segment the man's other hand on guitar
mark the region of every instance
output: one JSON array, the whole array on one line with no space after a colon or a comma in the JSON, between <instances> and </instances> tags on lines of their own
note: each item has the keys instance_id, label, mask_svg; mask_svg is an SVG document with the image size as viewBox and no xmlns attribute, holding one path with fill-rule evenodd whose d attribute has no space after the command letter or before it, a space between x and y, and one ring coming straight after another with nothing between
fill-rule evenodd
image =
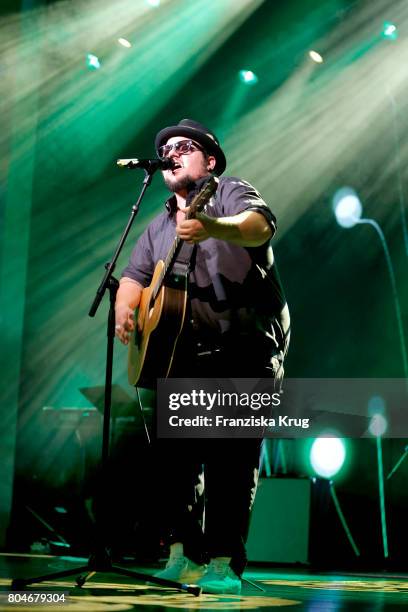
<instances>
[{"instance_id":1,"label":"man's other hand on guitar","mask_svg":"<svg viewBox=\"0 0 408 612\"><path fill-rule=\"evenodd\" d=\"M134 311L127 306L121 306L116 308L116 313L115 334L123 344L128 344L129 340L130 333L134 330Z\"/></svg>"},{"instance_id":2,"label":"man's other hand on guitar","mask_svg":"<svg viewBox=\"0 0 408 612\"><path fill-rule=\"evenodd\" d=\"M119 288L117 293L115 309L115 334L123 344L128 344L130 335L134 330L135 327L134 314L136 308L139 304L142 291L142 287L138 283L131 279L125 277L121 279Z\"/></svg>"}]
</instances>

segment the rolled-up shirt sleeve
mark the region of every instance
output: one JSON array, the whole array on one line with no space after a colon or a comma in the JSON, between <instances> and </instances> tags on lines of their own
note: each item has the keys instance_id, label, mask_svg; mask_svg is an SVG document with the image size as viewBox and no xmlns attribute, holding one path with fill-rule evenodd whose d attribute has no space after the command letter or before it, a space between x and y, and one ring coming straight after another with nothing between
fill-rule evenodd
<instances>
[{"instance_id":1,"label":"rolled-up shirt sleeve","mask_svg":"<svg viewBox=\"0 0 408 612\"><path fill-rule=\"evenodd\" d=\"M224 180L221 179L220 184L218 188L216 197L221 206L223 216L231 216L236 215L244 211L253 211L261 213L265 218L270 226L272 231L272 236L276 231L277 225L276 218L257 190L249 183L239 178L229 177Z\"/></svg>"},{"instance_id":2,"label":"rolled-up shirt sleeve","mask_svg":"<svg viewBox=\"0 0 408 612\"><path fill-rule=\"evenodd\" d=\"M154 265L149 233L149 227L142 234L138 240L131 254L129 262L122 272L121 277L130 278L138 282L141 286L146 287L150 284L154 269Z\"/></svg>"}]
</instances>

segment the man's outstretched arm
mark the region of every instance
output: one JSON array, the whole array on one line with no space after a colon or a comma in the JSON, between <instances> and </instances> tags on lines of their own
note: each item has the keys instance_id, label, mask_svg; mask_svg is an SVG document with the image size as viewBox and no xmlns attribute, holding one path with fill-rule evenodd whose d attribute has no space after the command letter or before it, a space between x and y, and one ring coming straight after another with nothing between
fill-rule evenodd
<instances>
[{"instance_id":1,"label":"man's outstretched arm","mask_svg":"<svg viewBox=\"0 0 408 612\"><path fill-rule=\"evenodd\" d=\"M190 243L196 243L207 239L210 237L226 241L244 247L254 247L262 245L272 237L272 229L263 214L257 212L246 210L236 215L225 217L211 217L204 214L197 214L196 219L185 220L180 223L177 228L177 234L184 240Z\"/></svg>"}]
</instances>

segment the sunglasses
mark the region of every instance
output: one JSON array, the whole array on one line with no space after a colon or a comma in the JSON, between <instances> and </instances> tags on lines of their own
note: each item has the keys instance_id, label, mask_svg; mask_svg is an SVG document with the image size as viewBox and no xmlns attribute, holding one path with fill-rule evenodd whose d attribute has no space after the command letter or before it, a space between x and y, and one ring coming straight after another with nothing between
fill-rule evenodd
<instances>
[{"instance_id":1,"label":"sunglasses","mask_svg":"<svg viewBox=\"0 0 408 612\"><path fill-rule=\"evenodd\" d=\"M184 140L171 144L167 144L159 147L158 150L159 157L164 158L168 157L172 150L173 151L182 155L188 154L198 150L203 151L205 150L199 145L191 140Z\"/></svg>"}]
</instances>

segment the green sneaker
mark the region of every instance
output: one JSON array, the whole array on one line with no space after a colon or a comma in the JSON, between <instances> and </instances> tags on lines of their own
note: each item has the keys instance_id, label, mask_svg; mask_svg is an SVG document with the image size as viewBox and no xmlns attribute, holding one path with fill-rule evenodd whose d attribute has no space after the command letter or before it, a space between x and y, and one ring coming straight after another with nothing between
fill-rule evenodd
<instances>
[{"instance_id":1,"label":"green sneaker","mask_svg":"<svg viewBox=\"0 0 408 612\"><path fill-rule=\"evenodd\" d=\"M178 582L189 583L196 583L204 574L206 569L206 565L198 565L183 555L172 555L169 559L164 569L154 574L155 577Z\"/></svg>"},{"instance_id":2,"label":"green sneaker","mask_svg":"<svg viewBox=\"0 0 408 612\"><path fill-rule=\"evenodd\" d=\"M241 594L241 580L230 567L229 560L227 561L222 558L215 558L210 561L206 572L202 578L198 580L196 584L202 588L203 593L212 594Z\"/></svg>"}]
</instances>

